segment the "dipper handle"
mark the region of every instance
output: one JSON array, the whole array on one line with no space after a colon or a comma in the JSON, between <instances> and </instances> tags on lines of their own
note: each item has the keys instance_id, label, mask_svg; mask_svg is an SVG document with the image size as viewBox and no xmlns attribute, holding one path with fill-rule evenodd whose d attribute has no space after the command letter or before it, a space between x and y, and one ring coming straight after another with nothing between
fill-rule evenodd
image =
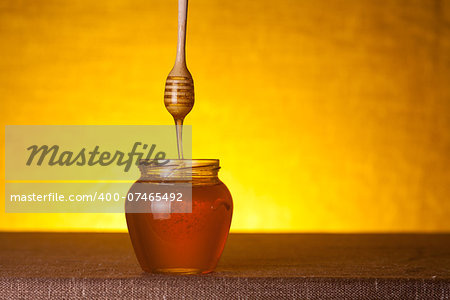
<instances>
[{"instance_id":1,"label":"dipper handle","mask_svg":"<svg viewBox=\"0 0 450 300\"><path fill-rule=\"evenodd\" d=\"M180 123L176 121L181 119L181 124L185 117L191 110L194 104L194 85L192 77L186 65L185 54L186 33L187 17L187 12L188 0L178 0L178 34L176 59L175 63L166 80L164 99L165 107L174 118L176 123Z\"/></svg>"}]
</instances>

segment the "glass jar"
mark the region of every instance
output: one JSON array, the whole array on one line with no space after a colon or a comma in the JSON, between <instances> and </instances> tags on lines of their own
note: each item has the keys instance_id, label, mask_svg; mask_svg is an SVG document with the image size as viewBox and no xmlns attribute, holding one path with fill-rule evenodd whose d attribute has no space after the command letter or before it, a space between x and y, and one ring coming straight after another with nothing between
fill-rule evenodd
<instances>
[{"instance_id":1,"label":"glass jar","mask_svg":"<svg viewBox=\"0 0 450 300\"><path fill-rule=\"evenodd\" d=\"M129 190L125 207L127 226L136 256L142 269L147 272L160 273L195 274L212 272L215 268L224 248L229 231L232 217L233 205L231 194L223 182L218 178L219 160L170 160L163 165L140 163L141 177ZM136 200L139 194L141 199Z\"/></svg>"}]
</instances>

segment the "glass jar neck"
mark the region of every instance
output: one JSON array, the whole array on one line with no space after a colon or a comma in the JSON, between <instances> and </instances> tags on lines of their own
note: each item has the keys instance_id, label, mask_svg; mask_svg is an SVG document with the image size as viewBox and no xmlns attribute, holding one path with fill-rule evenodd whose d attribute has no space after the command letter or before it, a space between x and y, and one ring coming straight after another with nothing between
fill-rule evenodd
<instances>
[{"instance_id":1,"label":"glass jar neck","mask_svg":"<svg viewBox=\"0 0 450 300\"><path fill-rule=\"evenodd\" d=\"M140 182L141 181L160 183L181 182L188 182L194 184L214 184L220 182L218 178L218 172L220 169L219 160L211 159L195 159L191 160L187 159L182 160L167 160L155 162L156 161L141 160L139 163L139 167L141 174Z\"/></svg>"}]
</instances>

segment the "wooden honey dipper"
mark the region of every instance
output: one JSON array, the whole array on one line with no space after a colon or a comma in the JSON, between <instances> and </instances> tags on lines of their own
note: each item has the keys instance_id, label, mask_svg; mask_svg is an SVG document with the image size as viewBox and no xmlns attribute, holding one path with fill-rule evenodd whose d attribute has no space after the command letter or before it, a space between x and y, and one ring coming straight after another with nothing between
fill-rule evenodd
<instances>
[{"instance_id":1,"label":"wooden honey dipper","mask_svg":"<svg viewBox=\"0 0 450 300\"><path fill-rule=\"evenodd\" d=\"M176 59L175 63L166 80L164 99L165 107L173 117L175 122L176 128L178 152L179 159L183 159L182 140L182 127L184 119L191 110L194 104L194 85L192 77L186 65L185 54L186 33L187 15L187 10L188 0L178 0L178 34Z\"/></svg>"}]
</instances>

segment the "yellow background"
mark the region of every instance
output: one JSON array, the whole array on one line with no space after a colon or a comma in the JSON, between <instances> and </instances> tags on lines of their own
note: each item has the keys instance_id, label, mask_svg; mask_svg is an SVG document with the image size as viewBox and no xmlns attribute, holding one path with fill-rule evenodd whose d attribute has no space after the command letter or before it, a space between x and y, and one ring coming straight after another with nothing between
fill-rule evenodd
<instances>
[{"instance_id":1,"label":"yellow background","mask_svg":"<svg viewBox=\"0 0 450 300\"><path fill-rule=\"evenodd\" d=\"M450 231L450 1L363 1L249 0L231 1L191 0L189 6L187 48L188 65L196 84L196 105L185 121L193 126L193 156L199 158L221 158L221 177L233 193L235 208L232 231L329 231L333 232L400 231ZM175 55L177 5L175 0L54 1L50 0L2 0L0 4L0 78L1 124L169 124L173 121L163 106L164 81L173 64ZM0 230L126 230L125 219L121 214L8 214L0 212ZM1 163L4 170L4 130L2 130ZM4 195L4 183L0 192Z\"/></svg>"}]
</instances>

